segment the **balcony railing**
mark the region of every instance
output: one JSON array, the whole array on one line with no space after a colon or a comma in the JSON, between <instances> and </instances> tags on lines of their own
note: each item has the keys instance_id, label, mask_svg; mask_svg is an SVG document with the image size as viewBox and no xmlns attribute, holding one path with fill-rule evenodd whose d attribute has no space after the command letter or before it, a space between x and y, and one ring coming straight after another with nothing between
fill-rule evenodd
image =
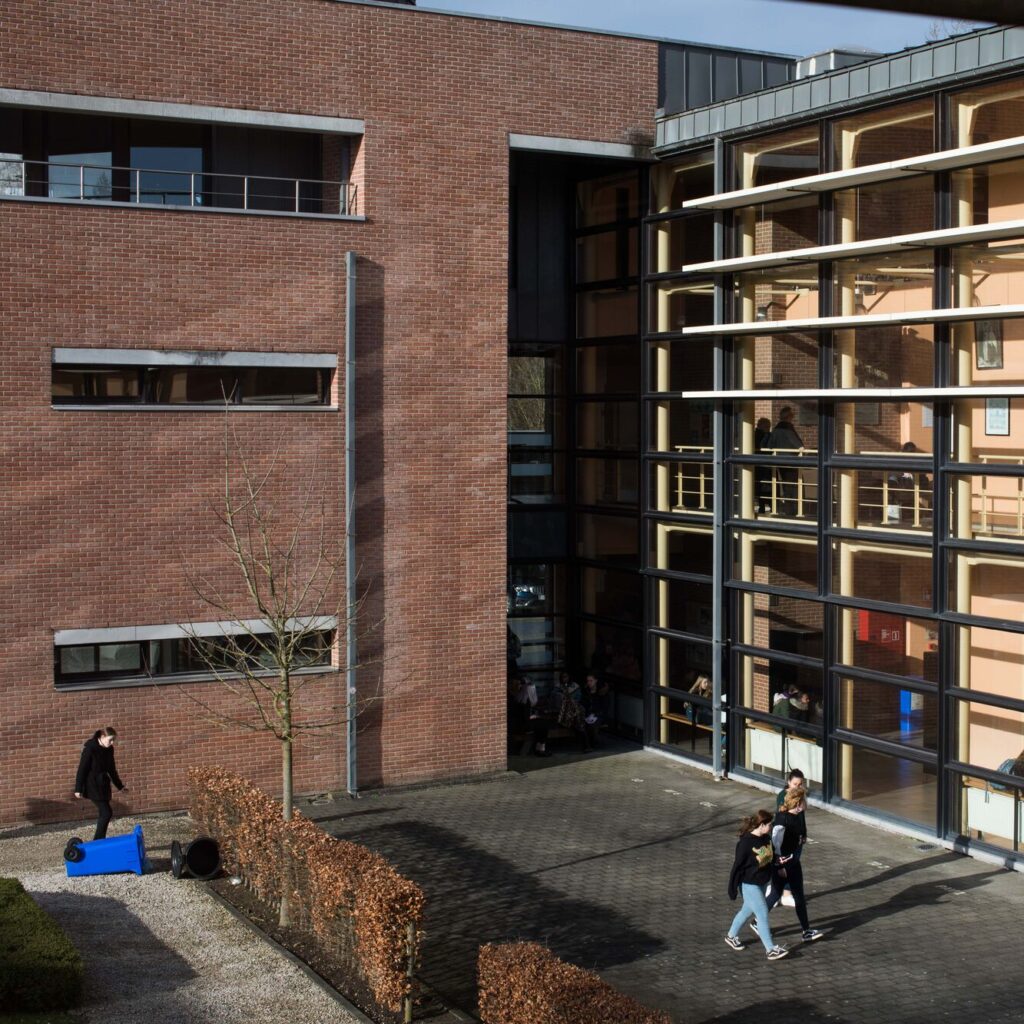
<instances>
[{"instance_id":1,"label":"balcony railing","mask_svg":"<svg viewBox=\"0 0 1024 1024\"><path fill-rule=\"evenodd\" d=\"M2 157L0 161L0 198L42 198L87 202L114 202L209 210L226 209L257 213L281 213L343 216L357 214L357 187L349 182L132 167L122 167L100 164L24 160Z\"/></svg>"}]
</instances>

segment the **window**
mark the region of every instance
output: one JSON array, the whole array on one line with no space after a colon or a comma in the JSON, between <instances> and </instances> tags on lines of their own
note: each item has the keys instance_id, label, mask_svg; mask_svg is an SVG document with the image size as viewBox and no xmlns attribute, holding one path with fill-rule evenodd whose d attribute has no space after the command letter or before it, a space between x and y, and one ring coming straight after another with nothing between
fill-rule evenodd
<instances>
[{"instance_id":1,"label":"window","mask_svg":"<svg viewBox=\"0 0 1024 1024\"><path fill-rule=\"evenodd\" d=\"M51 382L51 398L53 405L149 405L237 405L322 406L330 404L332 371L337 359L333 356L282 355L233 353L171 353L125 350L90 350L54 349ZM244 365L247 354L255 362L270 365ZM217 356L219 365L209 365L211 355Z\"/></svg>"},{"instance_id":2,"label":"window","mask_svg":"<svg viewBox=\"0 0 1024 1024\"><path fill-rule=\"evenodd\" d=\"M199 624L192 633L190 627L153 627L150 632L175 633L168 636L124 642L62 643L59 634L54 649L54 678L57 688L127 684L156 683L176 677L211 676L217 673L233 675L248 671L272 671L273 663L266 649L275 634L258 630L237 632L237 624ZM300 670L331 666L335 633L333 629L309 631L302 636L294 667ZM205 632L212 626L215 631L210 635L197 635ZM122 630L109 630L114 635Z\"/></svg>"}]
</instances>

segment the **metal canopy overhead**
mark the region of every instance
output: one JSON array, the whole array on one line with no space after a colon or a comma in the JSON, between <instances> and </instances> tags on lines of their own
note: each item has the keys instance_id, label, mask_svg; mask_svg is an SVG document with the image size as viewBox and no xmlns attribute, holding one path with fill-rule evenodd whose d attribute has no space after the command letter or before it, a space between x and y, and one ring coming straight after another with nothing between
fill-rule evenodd
<instances>
[{"instance_id":1,"label":"metal canopy overhead","mask_svg":"<svg viewBox=\"0 0 1024 1024\"><path fill-rule=\"evenodd\" d=\"M939 17L962 18L977 21L1008 24L1024 24L1024 10L1020 0L809 0L817 3L875 9Z\"/></svg>"}]
</instances>

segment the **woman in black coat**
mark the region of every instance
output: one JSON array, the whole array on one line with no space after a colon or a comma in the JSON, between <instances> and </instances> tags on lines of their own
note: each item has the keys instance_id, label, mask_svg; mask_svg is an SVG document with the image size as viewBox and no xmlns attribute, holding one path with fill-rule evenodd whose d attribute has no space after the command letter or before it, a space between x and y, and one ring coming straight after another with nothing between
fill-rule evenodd
<instances>
[{"instance_id":1,"label":"woman in black coat","mask_svg":"<svg viewBox=\"0 0 1024 1024\"><path fill-rule=\"evenodd\" d=\"M128 791L116 770L113 747L116 740L116 730L106 727L96 731L91 739L85 743L76 777L74 796L78 799L86 796L97 806L98 816L94 840L106 838L107 829L112 816L111 801L111 782L120 791Z\"/></svg>"}]
</instances>

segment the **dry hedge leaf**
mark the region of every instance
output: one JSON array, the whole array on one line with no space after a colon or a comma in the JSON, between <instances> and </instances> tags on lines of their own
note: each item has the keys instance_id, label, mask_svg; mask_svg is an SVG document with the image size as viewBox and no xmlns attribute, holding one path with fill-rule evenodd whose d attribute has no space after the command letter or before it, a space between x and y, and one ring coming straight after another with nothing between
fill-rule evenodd
<instances>
[{"instance_id":1,"label":"dry hedge leaf","mask_svg":"<svg viewBox=\"0 0 1024 1024\"><path fill-rule=\"evenodd\" d=\"M614 989L595 974L559 960L551 951L536 943L489 944L481 947L478 961L479 1011L482 1024L632 1024L671 1024L667 1014L649 1009Z\"/></svg>"},{"instance_id":2,"label":"dry hedge leaf","mask_svg":"<svg viewBox=\"0 0 1024 1024\"><path fill-rule=\"evenodd\" d=\"M257 897L273 907L286 893L292 905L293 920L317 942L325 955L354 948L361 975L381 1007L397 1012L410 991L409 956L417 962L425 898L422 889L396 872L383 857L358 844L333 838L298 812L290 822L283 821L281 804L236 774L218 766L189 769L190 815L199 827L218 841L224 866L230 873L239 875Z\"/></svg>"}]
</instances>

